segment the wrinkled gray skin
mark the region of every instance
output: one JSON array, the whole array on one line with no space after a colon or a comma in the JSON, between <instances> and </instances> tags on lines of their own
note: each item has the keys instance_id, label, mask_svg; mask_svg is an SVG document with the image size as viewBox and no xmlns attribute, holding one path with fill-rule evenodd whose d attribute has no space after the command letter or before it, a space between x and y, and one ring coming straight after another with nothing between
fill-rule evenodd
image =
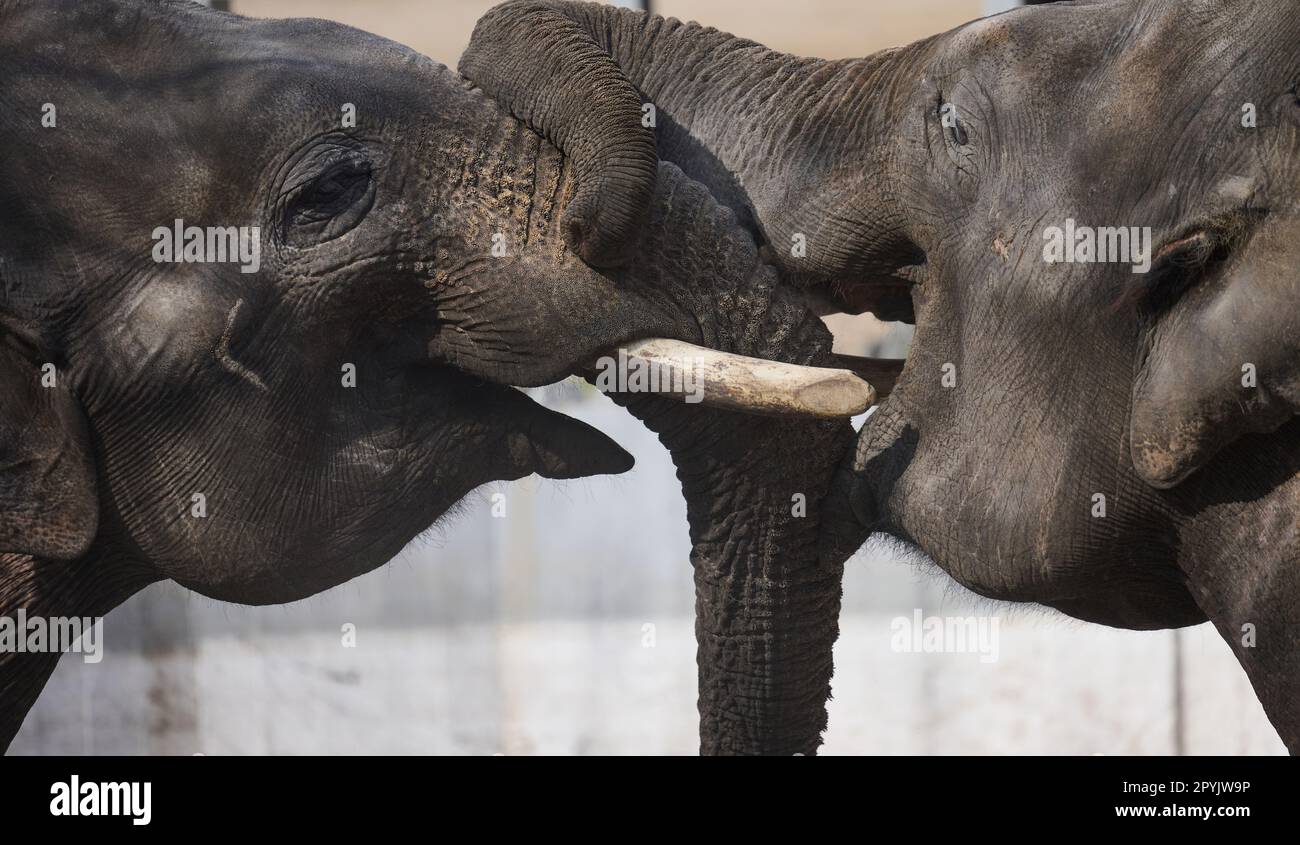
<instances>
[{"instance_id":1,"label":"wrinkled gray skin","mask_svg":"<svg viewBox=\"0 0 1300 845\"><path fill-rule=\"evenodd\" d=\"M711 29L598 5L523 0L496 8L481 20L461 71L557 142L621 213L572 221L589 259L617 259L649 186L627 163L660 156L706 184L765 239L787 272L848 310L916 322L915 344L894 393L869 420L842 470L852 518L825 522L833 543L850 550L872 530L911 541L967 588L994 599L1041 603L1083 620L1132 629L1176 628L1211 619L1243 664L1267 713L1293 753L1300 750L1300 385L1300 101L1300 22L1293 3L1267 0L1118 0L1020 9L864 59L829 61L788 56ZM1043 260L1044 230L1071 217L1086 226L1152 226L1156 267L1144 277L1122 264L1049 264ZM643 97L658 108L656 133L629 119ZM795 234L807 236L807 257L791 256ZM958 126L942 125L943 104L955 105ZM1246 103L1256 108L1258 127L1241 125ZM1255 365L1258 387L1243 386L1245 364ZM956 387L942 385L946 364L955 365ZM1106 516L1094 516L1097 493L1106 496Z\"/></svg>"},{"instance_id":2,"label":"wrinkled gray skin","mask_svg":"<svg viewBox=\"0 0 1300 845\"><path fill-rule=\"evenodd\" d=\"M261 605L306 597L381 565L476 485L535 473L562 478L626 470L631 457L591 428L539 407L508 385L539 385L579 370L606 348L634 337L667 336L741 353L815 365L829 354L829 335L758 251L732 214L673 166L650 162L645 224L627 247L625 268L598 273L571 253L560 223L577 185L560 153L446 68L388 41L325 21L252 21L183 2L72 1L0 4L0 448L0 615L100 616L152 581L170 579L218 599ZM848 424L741 417L645 396L624 398L673 451L687 499L706 645L721 688L766 702L765 747L792 752L813 744L821 726L787 714L807 688L826 699L840 569L818 567L819 510L835 461L852 440ZM233 263L154 263L152 232L178 218L196 226L261 226L261 268L248 275ZM0 750L8 745L57 661L57 655L0 653ZM769 633L788 629L789 594L819 607L817 647ZM746 685L754 668L799 687ZM809 517L793 519L788 503L796 490L809 498ZM58 365L56 387L40 384L46 362ZM356 106L357 128L342 128L343 105ZM57 107L57 127L40 125L46 102ZM491 256L494 234L504 235L507 257ZM736 750L759 748L753 738L734 732ZM356 387L343 386L344 365L355 365ZM206 496L206 517L193 515L197 494Z\"/></svg>"}]
</instances>

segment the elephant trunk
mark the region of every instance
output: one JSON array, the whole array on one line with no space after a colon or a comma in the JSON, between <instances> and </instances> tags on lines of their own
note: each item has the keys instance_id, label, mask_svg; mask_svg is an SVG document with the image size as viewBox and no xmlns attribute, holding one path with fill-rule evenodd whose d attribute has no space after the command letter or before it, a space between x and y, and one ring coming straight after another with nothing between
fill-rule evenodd
<instances>
[{"instance_id":1,"label":"elephant trunk","mask_svg":"<svg viewBox=\"0 0 1300 845\"><path fill-rule=\"evenodd\" d=\"M770 755L815 754L825 729L840 606L843 562L853 548L830 549L824 542L835 465L851 444L851 428L842 422L783 419L696 408L689 410L668 400L616 398L655 431L672 453L688 508L696 598L696 623L701 753L731 755Z\"/></svg>"},{"instance_id":2,"label":"elephant trunk","mask_svg":"<svg viewBox=\"0 0 1300 845\"><path fill-rule=\"evenodd\" d=\"M484 15L460 63L460 71L577 161L584 192L601 193L617 213L599 217L596 204L574 206L582 226L604 250L631 239L649 196L653 170L643 165L654 157L673 162L764 233L785 268L817 279L867 274L915 260L892 163L904 123L913 118L918 69L934 48L932 41L859 59L831 61L790 56L714 29L601 4L551 0L510 0Z\"/></svg>"},{"instance_id":3,"label":"elephant trunk","mask_svg":"<svg viewBox=\"0 0 1300 845\"><path fill-rule=\"evenodd\" d=\"M465 221L445 220L449 272L429 282L438 297L440 326L430 354L474 376L514 384L545 384L575 366L601 384L585 365L602 350L651 355L663 346L643 342L648 338L670 338L704 347L689 368L704 396L631 391L611 394L657 433L672 454L686 496L699 594L700 714L704 751L740 753L812 753L824 728L842 560L823 562L816 546L822 520L818 514L836 466L853 441L846 409L838 420L753 415L718 407L767 385L790 386L760 366L716 359L709 350L805 367L835 368L829 331L772 265L763 262L752 238L707 190L670 164L661 162L645 225L636 232L633 263L599 275L558 245L550 223L561 216L572 185L557 151L506 132L489 161L537 161L536 169L491 168L490 178L470 179L465 191L480 192L460 205L490 210ZM484 258L489 235L499 233L508 247L501 258ZM514 354L538 346L520 340L544 336L550 345L547 356ZM468 95L467 118L483 121L481 104ZM739 374L754 382L728 385L709 379ZM819 384L811 394L793 390L795 398L826 397ZM505 202L518 191L533 197L530 203ZM460 265L485 268L469 276L454 273ZM440 160L454 161L458 150L447 149Z\"/></svg>"},{"instance_id":4,"label":"elephant trunk","mask_svg":"<svg viewBox=\"0 0 1300 845\"><path fill-rule=\"evenodd\" d=\"M700 511L713 510L706 518L692 517L692 524L707 523L708 529L695 538L692 558L696 593L696 623L701 753L709 754L814 755L825 729L841 598L842 560L819 560L817 538L819 520L799 514L786 490L760 491L738 480L734 488L687 492Z\"/></svg>"},{"instance_id":5,"label":"elephant trunk","mask_svg":"<svg viewBox=\"0 0 1300 845\"><path fill-rule=\"evenodd\" d=\"M658 159L652 129L642 124L641 99L634 87L624 81L611 55L592 46L588 30L568 16L591 12L580 5L571 9L542 2L506 3L489 11L477 26L500 41L484 51L466 51L460 70L567 155L578 177L579 190L562 217L566 238L576 253L593 266L616 266L625 262L632 237L643 221L654 186ZM541 49L538 37L557 39ZM586 22L594 25L598 16L593 14Z\"/></svg>"},{"instance_id":6,"label":"elephant trunk","mask_svg":"<svg viewBox=\"0 0 1300 845\"><path fill-rule=\"evenodd\" d=\"M852 445L853 431L847 420L755 415L669 395L611 393L656 434L671 453L687 504L696 592L701 750L710 754L814 754L825 726L843 563L852 548L823 552L823 515L839 461ZM633 266L686 286L676 293L698 319L695 341L714 350L801 366L834 367L829 331L771 265L762 261L751 239L702 187L685 179L675 167L661 165L660 202L653 203L638 255L659 257Z\"/></svg>"}]
</instances>

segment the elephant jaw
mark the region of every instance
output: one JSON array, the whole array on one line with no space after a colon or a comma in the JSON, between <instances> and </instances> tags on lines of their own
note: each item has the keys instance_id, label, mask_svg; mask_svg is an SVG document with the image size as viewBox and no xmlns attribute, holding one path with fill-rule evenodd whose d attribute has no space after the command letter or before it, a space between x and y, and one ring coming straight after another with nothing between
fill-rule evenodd
<instances>
[{"instance_id":1,"label":"elephant jaw","mask_svg":"<svg viewBox=\"0 0 1300 845\"><path fill-rule=\"evenodd\" d=\"M653 392L663 394L666 400L764 415L788 415L815 418L846 418L864 411L875 402L876 393L872 386L848 370L800 366L731 354L680 341L659 338L635 342L601 356L582 372L603 388L602 373L608 373L608 393ZM503 481L534 474L553 479L572 479L604 474L620 474L633 468L634 458L609 437L588 424L542 406L517 388L469 376L476 385L474 401L483 419L505 421L499 470ZM621 373L609 372L610 365L622 367Z\"/></svg>"},{"instance_id":2,"label":"elephant jaw","mask_svg":"<svg viewBox=\"0 0 1300 845\"><path fill-rule=\"evenodd\" d=\"M551 479L573 479L605 474L622 474L634 466L634 458L613 440L595 428L581 421L544 407L517 390L511 390L521 401L514 426L505 439L510 461L520 476L532 473Z\"/></svg>"}]
</instances>

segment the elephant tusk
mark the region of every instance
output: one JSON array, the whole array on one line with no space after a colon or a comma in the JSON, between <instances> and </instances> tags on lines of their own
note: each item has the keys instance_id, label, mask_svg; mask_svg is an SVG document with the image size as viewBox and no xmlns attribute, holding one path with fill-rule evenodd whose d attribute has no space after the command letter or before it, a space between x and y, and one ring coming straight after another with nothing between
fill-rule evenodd
<instances>
[{"instance_id":1,"label":"elephant tusk","mask_svg":"<svg viewBox=\"0 0 1300 845\"><path fill-rule=\"evenodd\" d=\"M658 392L684 396L687 402L697 402L703 405L760 414L842 418L865 412L877 399L874 388L851 371L790 364L722 352L677 340L654 338L634 342L618 350L617 367L608 355L597 362L596 386L606 392Z\"/></svg>"},{"instance_id":2,"label":"elephant tusk","mask_svg":"<svg viewBox=\"0 0 1300 845\"><path fill-rule=\"evenodd\" d=\"M863 357L843 354L835 354L831 356L833 362L854 373L869 383L875 388L878 400L882 400L891 394L899 379L906 363L905 359Z\"/></svg>"}]
</instances>

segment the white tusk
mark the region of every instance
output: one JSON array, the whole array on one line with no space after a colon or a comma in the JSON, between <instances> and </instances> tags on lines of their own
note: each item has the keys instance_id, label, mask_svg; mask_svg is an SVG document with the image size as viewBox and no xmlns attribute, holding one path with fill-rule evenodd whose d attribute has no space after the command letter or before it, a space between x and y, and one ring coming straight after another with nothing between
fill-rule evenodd
<instances>
[{"instance_id":1,"label":"white tusk","mask_svg":"<svg viewBox=\"0 0 1300 845\"><path fill-rule=\"evenodd\" d=\"M651 390L683 395L704 405L761 414L844 418L864 412L876 401L876 392L871 385L848 370L801 366L727 353L676 340L653 338L634 342L620 350L620 362L649 371ZM637 386L626 386L629 391L637 390Z\"/></svg>"}]
</instances>

